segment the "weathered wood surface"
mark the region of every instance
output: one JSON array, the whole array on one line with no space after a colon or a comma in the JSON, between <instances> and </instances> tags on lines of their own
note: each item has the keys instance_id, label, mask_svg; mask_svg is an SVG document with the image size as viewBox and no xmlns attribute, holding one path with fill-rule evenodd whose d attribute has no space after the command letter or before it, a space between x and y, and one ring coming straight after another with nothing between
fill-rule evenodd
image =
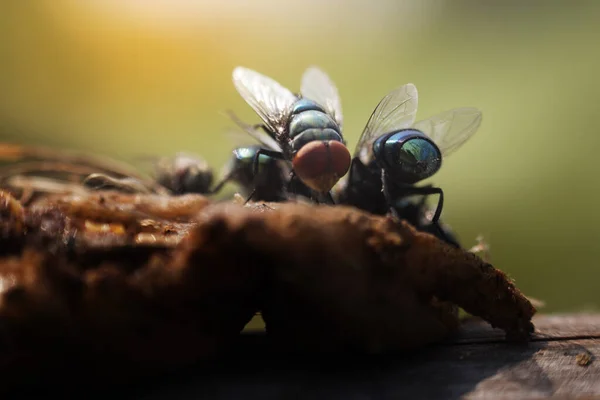
<instances>
[{"instance_id":1,"label":"weathered wood surface","mask_svg":"<svg viewBox=\"0 0 600 400\"><path fill-rule=\"evenodd\" d=\"M190 371L174 371L172 376L140 383L126 388L102 388L101 383L91 391L103 397L154 399L391 399L554 399L562 398L577 399L600 398L600 314L577 314L573 315L552 315L535 317L536 330L532 342L525 344L512 344L505 341L503 332L492 328L485 322L474 320L467 322L459 334L443 343L407 354L370 357L347 356L343 359L325 359L310 355L300 357L283 356L269 352L264 335L256 332L242 335L239 345L217 363ZM90 387L84 389L87 397Z\"/></svg>"},{"instance_id":2,"label":"weathered wood surface","mask_svg":"<svg viewBox=\"0 0 600 400\"><path fill-rule=\"evenodd\" d=\"M282 399L300 398L321 399L495 399L600 398L600 363L596 360L600 353L600 314L540 316L534 319L537 328L533 341L524 345L506 343L501 332L480 321L469 321L460 334L448 342L409 354L370 358L357 358L331 361L315 359L309 356L301 358L282 358L265 350L264 338L260 335L246 335L235 355L210 369L187 374L136 393L136 397L151 399Z\"/></svg>"}]
</instances>

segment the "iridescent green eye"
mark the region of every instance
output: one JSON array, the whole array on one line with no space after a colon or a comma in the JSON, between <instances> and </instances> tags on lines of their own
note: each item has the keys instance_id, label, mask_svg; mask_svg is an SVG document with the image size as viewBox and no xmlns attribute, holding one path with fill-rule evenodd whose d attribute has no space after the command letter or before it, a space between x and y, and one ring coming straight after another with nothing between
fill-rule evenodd
<instances>
[{"instance_id":1,"label":"iridescent green eye","mask_svg":"<svg viewBox=\"0 0 600 400\"><path fill-rule=\"evenodd\" d=\"M439 152L435 146L429 141L418 138L414 138L405 142L400 149L398 157L398 161L407 172L419 174L426 174L435 168L439 162L440 159Z\"/></svg>"},{"instance_id":2,"label":"iridescent green eye","mask_svg":"<svg viewBox=\"0 0 600 400\"><path fill-rule=\"evenodd\" d=\"M383 163L383 167L405 183L415 183L431 176L441 167L441 152L435 144L421 132L413 129L407 129L381 138L375 142L373 149L377 156Z\"/></svg>"}]
</instances>

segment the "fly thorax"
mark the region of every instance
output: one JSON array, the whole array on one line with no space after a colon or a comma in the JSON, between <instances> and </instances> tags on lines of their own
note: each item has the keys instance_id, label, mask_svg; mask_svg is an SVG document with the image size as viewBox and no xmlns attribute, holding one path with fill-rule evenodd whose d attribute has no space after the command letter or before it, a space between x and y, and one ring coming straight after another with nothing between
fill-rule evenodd
<instances>
[{"instance_id":1,"label":"fly thorax","mask_svg":"<svg viewBox=\"0 0 600 400\"><path fill-rule=\"evenodd\" d=\"M326 113L324 109L316 103L308 99L304 98L299 100L295 105L292 112L289 124L289 136L291 140L292 151L296 152L307 143L317 140L324 141L336 141L343 142L339 127L332 117Z\"/></svg>"},{"instance_id":2,"label":"fly thorax","mask_svg":"<svg viewBox=\"0 0 600 400\"><path fill-rule=\"evenodd\" d=\"M365 166L358 174L354 174L353 179L353 186L358 189L359 192L372 194L376 197L380 196L382 192L381 169L377 165L375 161L372 161Z\"/></svg>"},{"instance_id":3,"label":"fly thorax","mask_svg":"<svg viewBox=\"0 0 600 400\"><path fill-rule=\"evenodd\" d=\"M246 170L248 175L252 175L256 156L261 146L248 146L235 149L234 154L237 168ZM260 154L258 157L257 173L261 174L274 168L278 168L277 160L265 154Z\"/></svg>"},{"instance_id":4,"label":"fly thorax","mask_svg":"<svg viewBox=\"0 0 600 400\"><path fill-rule=\"evenodd\" d=\"M387 173L403 183L412 184L428 178L437 172L441 166L442 157L441 152L435 143L428 137L420 131L413 129L407 129L400 131L391 133L378 138L373 145L373 152L380 168L385 169Z\"/></svg>"}]
</instances>

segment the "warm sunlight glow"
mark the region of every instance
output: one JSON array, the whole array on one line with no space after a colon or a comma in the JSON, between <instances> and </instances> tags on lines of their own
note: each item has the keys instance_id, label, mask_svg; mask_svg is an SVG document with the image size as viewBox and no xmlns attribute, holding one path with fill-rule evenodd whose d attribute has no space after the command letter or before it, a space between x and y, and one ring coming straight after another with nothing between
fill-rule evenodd
<instances>
[{"instance_id":1,"label":"warm sunlight glow","mask_svg":"<svg viewBox=\"0 0 600 400\"><path fill-rule=\"evenodd\" d=\"M226 20L259 20L267 23L275 18L288 21L292 24L301 23L322 24L328 21L335 21L335 25L342 23L355 23L359 20L362 25L381 25L390 15L390 11L401 11L392 13L404 23L413 23L415 12L419 13L418 9L427 9L425 16L434 17L436 13L431 11L441 10L441 3L405 1L393 2L388 1L378 2L375 6L371 1L355 0L335 0L324 2L317 0L305 0L301 2L283 2L276 0L231 0L225 1L205 0L92 0L85 3L75 3L83 7L91 6L100 11L116 14L116 16L160 24L176 24L177 26L202 23L208 23ZM370 14L370 19L363 19L364 12ZM347 10L340 14L341 9Z\"/></svg>"}]
</instances>

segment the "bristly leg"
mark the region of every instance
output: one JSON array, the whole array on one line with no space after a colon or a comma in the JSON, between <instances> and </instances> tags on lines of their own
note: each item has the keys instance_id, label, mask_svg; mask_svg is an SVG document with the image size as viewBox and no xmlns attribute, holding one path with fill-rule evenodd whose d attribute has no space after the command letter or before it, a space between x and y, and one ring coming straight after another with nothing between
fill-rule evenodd
<instances>
[{"instance_id":1,"label":"bristly leg","mask_svg":"<svg viewBox=\"0 0 600 400\"><path fill-rule=\"evenodd\" d=\"M331 205L335 205L336 204L331 192L330 190L328 193L327 191L327 198Z\"/></svg>"},{"instance_id":2,"label":"bristly leg","mask_svg":"<svg viewBox=\"0 0 600 400\"><path fill-rule=\"evenodd\" d=\"M427 196L434 194L439 194L439 200L435 212L430 222L434 227L438 234L437 236L442 240L456 247L460 247L455 241L451 240L440 226L439 221L443 207L443 192L441 188L434 187L430 185L421 187L410 185L401 185L393 183L403 189L403 193L405 196L414 195L424 195L420 205L424 206ZM390 210L390 213L397 218L400 218L399 214L394 206L394 201L389 190L390 184L388 180L388 176L384 170L382 170L382 192Z\"/></svg>"},{"instance_id":3,"label":"bristly leg","mask_svg":"<svg viewBox=\"0 0 600 400\"><path fill-rule=\"evenodd\" d=\"M233 171L228 174L219 182L210 189L207 193L207 195L215 194L219 192L225 184L231 180L233 176Z\"/></svg>"},{"instance_id":4,"label":"bristly leg","mask_svg":"<svg viewBox=\"0 0 600 400\"><path fill-rule=\"evenodd\" d=\"M393 184L399 187L402 191L403 196L418 195L428 196L431 195L438 194L439 198L435 213L430 223L437 223L441 215L443 207L443 192L441 188L430 186L419 187L406 184L401 184L394 182ZM382 170L382 191L387 202L390 207L395 203L389 191L389 184L388 176L384 170Z\"/></svg>"},{"instance_id":5,"label":"bristly leg","mask_svg":"<svg viewBox=\"0 0 600 400\"><path fill-rule=\"evenodd\" d=\"M256 193L256 189L253 189L249 196L246 199L243 204L246 205L252 198L255 194Z\"/></svg>"},{"instance_id":6,"label":"bristly leg","mask_svg":"<svg viewBox=\"0 0 600 400\"><path fill-rule=\"evenodd\" d=\"M438 232L438 237L444 241L445 242L457 248L458 248L462 247L447 235L445 230L441 227L439 221L434 222L436 223L432 222L432 224Z\"/></svg>"},{"instance_id":7,"label":"bristly leg","mask_svg":"<svg viewBox=\"0 0 600 400\"><path fill-rule=\"evenodd\" d=\"M253 177L254 179L258 175L259 163L259 161L260 155L264 155L270 157L274 159L283 160L285 160L285 155L284 157L283 153L277 151L260 148L255 154L253 160L253 170L252 168Z\"/></svg>"},{"instance_id":8,"label":"bristly leg","mask_svg":"<svg viewBox=\"0 0 600 400\"><path fill-rule=\"evenodd\" d=\"M437 225L440 218L443 207L444 198L443 196L443 192L441 188L433 187L414 187L415 191L414 194L421 194L427 196L434 194L438 194L439 198L434 215L430 223Z\"/></svg>"}]
</instances>

